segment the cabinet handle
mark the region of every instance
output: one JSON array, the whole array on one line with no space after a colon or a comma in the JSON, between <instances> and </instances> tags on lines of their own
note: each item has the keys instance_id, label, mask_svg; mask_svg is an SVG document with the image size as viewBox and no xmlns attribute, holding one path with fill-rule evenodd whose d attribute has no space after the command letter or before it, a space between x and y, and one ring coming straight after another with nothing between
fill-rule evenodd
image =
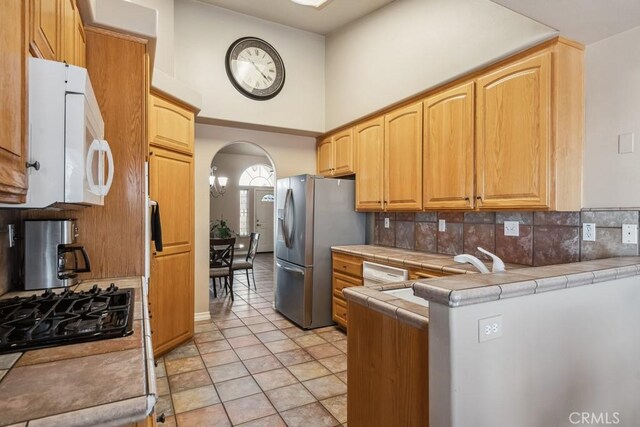
<instances>
[{"instance_id":1,"label":"cabinet handle","mask_svg":"<svg viewBox=\"0 0 640 427\"><path fill-rule=\"evenodd\" d=\"M464 200L466 201L470 201L470 198L469 197L465 197Z\"/></svg>"},{"instance_id":2,"label":"cabinet handle","mask_svg":"<svg viewBox=\"0 0 640 427\"><path fill-rule=\"evenodd\" d=\"M166 418L164 413L161 413L156 419L156 421L160 423L164 423L166 422Z\"/></svg>"},{"instance_id":3,"label":"cabinet handle","mask_svg":"<svg viewBox=\"0 0 640 427\"><path fill-rule=\"evenodd\" d=\"M477 196L476 198L477 200L481 200L482 202L482 196Z\"/></svg>"},{"instance_id":4,"label":"cabinet handle","mask_svg":"<svg viewBox=\"0 0 640 427\"><path fill-rule=\"evenodd\" d=\"M27 169L32 168L33 168L37 171L41 170L40 169L40 165L39 161L36 161L31 163L27 162L26 161L26 165L25 163Z\"/></svg>"}]
</instances>

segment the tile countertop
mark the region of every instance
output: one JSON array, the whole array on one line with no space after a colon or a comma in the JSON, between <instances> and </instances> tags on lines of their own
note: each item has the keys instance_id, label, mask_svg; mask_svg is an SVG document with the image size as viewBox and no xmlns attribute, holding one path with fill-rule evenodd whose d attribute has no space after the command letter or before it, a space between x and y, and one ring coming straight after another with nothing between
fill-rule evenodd
<instances>
[{"instance_id":1,"label":"tile countertop","mask_svg":"<svg viewBox=\"0 0 640 427\"><path fill-rule=\"evenodd\" d=\"M152 411L157 395L148 314L143 308L147 306L147 296L143 289L143 279L139 277L88 281L77 286L77 290L87 290L97 283L102 289L112 283L122 289L135 288L134 333L130 336L0 355L0 425L40 426L61 425L68 426L103 426L120 425L143 420ZM7 293L0 298L30 295L35 291Z\"/></svg>"},{"instance_id":2,"label":"tile countertop","mask_svg":"<svg viewBox=\"0 0 640 427\"><path fill-rule=\"evenodd\" d=\"M345 288L343 294L347 300L366 306L374 310L420 329L428 328L429 308L388 294L381 291L405 288L413 288L414 294L429 301L455 307L557 290L577 286L588 285L610 280L640 275L640 257L621 257L539 267L527 267L520 265L507 264L507 271L498 273L480 274L460 274L477 272L473 266L453 263L453 256L425 253L373 245L333 246L332 251L364 257L369 260L402 264L406 266L441 271L455 274L448 276L428 279L412 280L390 284L371 286L357 286Z\"/></svg>"}]
</instances>

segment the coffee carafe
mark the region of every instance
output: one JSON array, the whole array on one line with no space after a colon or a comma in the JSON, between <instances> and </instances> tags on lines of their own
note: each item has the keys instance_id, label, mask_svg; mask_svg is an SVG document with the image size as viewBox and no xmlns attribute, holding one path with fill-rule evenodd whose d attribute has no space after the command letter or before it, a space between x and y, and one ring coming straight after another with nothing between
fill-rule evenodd
<instances>
[{"instance_id":1,"label":"coffee carafe","mask_svg":"<svg viewBox=\"0 0 640 427\"><path fill-rule=\"evenodd\" d=\"M90 272L90 262L84 247L76 244L78 233L78 228L75 219L57 219L53 220L25 220L25 250L24 273L24 290L44 289L74 286L78 281L78 273Z\"/></svg>"}]
</instances>

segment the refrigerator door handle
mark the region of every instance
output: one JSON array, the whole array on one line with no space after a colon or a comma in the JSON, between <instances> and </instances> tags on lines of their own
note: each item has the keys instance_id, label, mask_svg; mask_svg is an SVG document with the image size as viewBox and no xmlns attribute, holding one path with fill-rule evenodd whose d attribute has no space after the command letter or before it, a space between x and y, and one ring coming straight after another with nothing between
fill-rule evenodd
<instances>
[{"instance_id":1,"label":"refrigerator door handle","mask_svg":"<svg viewBox=\"0 0 640 427\"><path fill-rule=\"evenodd\" d=\"M305 274L304 270L300 270L288 267L285 266L277 262L276 263L277 267L281 268L286 271L299 274L304 276Z\"/></svg>"},{"instance_id":2,"label":"refrigerator door handle","mask_svg":"<svg viewBox=\"0 0 640 427\"><path fill-rule=\"evenodd\" d=\"M288 248L292 248L291 235L291 231L289 228L287 219L290 215L291 204L292 195L293 197L293 192L291 188L289 188L286 193L284 207L284 214L281 222L283 235L286 247Z\"/></svg>"}]
</instances>

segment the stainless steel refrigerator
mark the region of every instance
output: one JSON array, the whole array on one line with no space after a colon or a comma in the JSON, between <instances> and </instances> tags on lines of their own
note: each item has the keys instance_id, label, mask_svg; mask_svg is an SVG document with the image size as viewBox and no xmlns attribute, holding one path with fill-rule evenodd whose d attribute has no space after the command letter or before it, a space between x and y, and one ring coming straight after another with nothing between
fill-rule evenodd
<instances>
[{"instance_id":1,"label":"stainless steel refrigerator","mask_svg":"<svg viewBox=\"0 0 640 427\"><path fill-rule=\"evenodd\" d=\"M277 223L275 308L289 319L305 329L316 328L333 324L332 317L331 246L355 244L363 244L365 240L365 214L355 212L355 185L354 180L332 179L308 175L301 175L277 180Z\"/></svg>"}]
</instances>

